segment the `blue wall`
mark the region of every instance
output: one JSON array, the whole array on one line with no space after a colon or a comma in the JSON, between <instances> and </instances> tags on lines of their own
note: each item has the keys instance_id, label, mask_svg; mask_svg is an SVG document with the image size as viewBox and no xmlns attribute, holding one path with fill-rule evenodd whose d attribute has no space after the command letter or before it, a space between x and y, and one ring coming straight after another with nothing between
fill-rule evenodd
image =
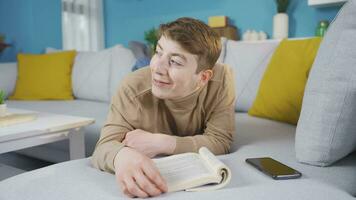
<instances>
[{"instance_id":1,"label":"blue wall","mask_svg":"<svg viewBox=\"0 0 356 200\"><path fill-rule=\"evenodd\" d=\"M160 23L170 21L183 16L194 17L202 20L206 22L209 16L218 15L225 15L229 17L233 25L237 26L241 34L248 29L263 30L271 37L272 31L272 18L276 11L274 0L158 0L104 0L106 48L119 43L127 45L130 40L134 40L143 41L143 32L153 27L157 27ZM35 53L42 53L45 47L52 46L50 47L61 48L61 0L0 0L0 33L5 34L7 42L12 44L12 48L7 48L4 52L0 54L0 62L11 61L16 60L16 52ZM301 37L314 35L314 31L318 21L323 19L332 20L335 16L340 7L320 8L309 7L306 0L291 0L291 4L288 10L290 21L290 37Z\"/></svg>"},{"instance_id":2,"label":"blue wall","mask_svg":"<svg viewBox=\"0 0 356 200\"><path fill-rule=\"evenodd\" d=\"M16 60L16 55L18 52L31 53L42 53L45 47L51 46L60 48L62 43L61 34L61 0L0 0L0 34L4 34L6 38L6 42L11 44L13 47L8 48L2 53L0 53L0 61L3 62Z\"/></svg>"}]
</instances>

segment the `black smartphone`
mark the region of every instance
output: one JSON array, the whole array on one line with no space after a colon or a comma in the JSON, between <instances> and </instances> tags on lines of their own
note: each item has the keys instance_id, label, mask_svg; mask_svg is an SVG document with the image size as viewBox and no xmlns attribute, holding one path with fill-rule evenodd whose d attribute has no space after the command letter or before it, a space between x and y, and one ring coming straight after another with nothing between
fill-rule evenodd
<instances>
[{"instance_id":1,"label":"black smartphone","mask_svg":"<svg viewBox=\"0 0 356 200\"><path fill-rule=\"evenodd\" d=\"M262 157L260 158L249 158L245 160L246 162L272 178L277 180L288 179L293 179L298 178L302 176L302 174L298 171L269 157Z\"/></svg>"}]
</instances>

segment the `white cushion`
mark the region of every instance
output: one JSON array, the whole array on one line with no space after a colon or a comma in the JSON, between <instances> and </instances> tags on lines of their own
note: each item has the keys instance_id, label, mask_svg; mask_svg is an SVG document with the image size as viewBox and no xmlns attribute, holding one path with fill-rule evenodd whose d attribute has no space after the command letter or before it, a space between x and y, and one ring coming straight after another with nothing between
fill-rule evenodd
<instances>
[{"instance_id":1,"label":"white cushion","mask_svg":"<svg viewBox=\"0 0 356 200\"><path fill-rule=\"evenodd\" d=\"M72 77L72 82L73 92L75 97L80 99L95 100L100 101L109 102L110 98L109 90L110 84L110 71L112 60L113 55L113 51L117 48L122 48L118 45L111 48L96 52L79 52L76 57L73 68Z\"/></svg>"},{"instance_id":2,"label":"white cushion","mask_svg":"<svg viewBox=\"0 0 356 200\"><path fill-rule=\"evenodd\" d=\"M11 95L14 90L16 82L17 76L17 63L0 63L0 90L3 90L6 94L6 98Z\"/></svg>"},{"instance_id":3,"label":"white cushion","mask_svg":"<svg viewBox=\"0 0 356 200\"><path fill-rule=\"evenodd\" d=\"M133 54L132 51L124 47L120 46L116 46L115 48L112 48L112 56L110 74L110 87L109 92L110 98L114 95L118 86L118 85L124 77L125 76L130 73L132 68L134 65L136 61L136 59Z\"/></svg>"},{"instance_id":4,"label":"white cushion","mask_svg":"<svg viewBox=\"0 0 356 200\"><path fill-rule=\"evenodd\" d=\"M217 61L217 63L223 63L224 60L226 55L226 44L228 39L224 37L221 37L221 52Z\"/></svg>"},{"instance_id":5,"label":"white cushion","mask_svg":"<svg viewBox=\"0 0 356 200\"><path fill-rule=\"evenodd\" d=\"M274 51L280 41L278 40L271 40L251 42L242 41L236 41L228 40L226 44L226 50L225 57L223 62L228 65L233 69L235 78L235 88L236 98L235 111L248 111L252 105L257 93L259 86L261 80L265 70Z\"/></svg>"}]
</instances>

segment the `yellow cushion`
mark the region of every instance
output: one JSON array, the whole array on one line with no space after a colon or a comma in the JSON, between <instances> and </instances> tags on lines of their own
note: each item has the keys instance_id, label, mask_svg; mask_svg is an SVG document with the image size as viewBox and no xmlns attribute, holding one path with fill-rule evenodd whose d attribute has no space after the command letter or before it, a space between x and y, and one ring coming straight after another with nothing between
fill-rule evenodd
<instances>
[{"instance_id":1,"label":"yellow cushion","mask_svg":"<svg viewBox=\"0 0 356 200\"><path fill-rule=\"evenodd\" d=\"M260 84L258 93L252 107L251 108L248 113L254 116L286 122L292 124L297 124L299 118L305 86L308 76L310 70L320 44L321 38L310 38L312 39L294 40L283 40L276 49L273 55Z\"/></svg>"},{"instance_id":2,"label":"yellow cushion","mask_svg":"<svg viewBox=\"0 0 356 200\"><path fill-rule=\"evenodd\" d=\"M72 91L71 78L72 67L76 53L75 51L67 51L63 52L39 55L29 54L18 54L18 74L15 91L13 95L9 99L24 100L53 100L58 99L65 100L69 100L73 99Z\"/></svg>"}]
</instances>

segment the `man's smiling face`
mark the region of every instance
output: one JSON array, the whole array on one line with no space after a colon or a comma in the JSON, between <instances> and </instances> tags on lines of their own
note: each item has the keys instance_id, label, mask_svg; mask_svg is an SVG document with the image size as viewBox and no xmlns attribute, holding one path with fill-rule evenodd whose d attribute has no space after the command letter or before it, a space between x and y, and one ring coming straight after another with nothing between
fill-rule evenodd
<instances>
[{"instance_id":1,"label":"man's smiling face","mask_svg":"<svg viewBox=\"0 0 356 200\"><path fill-rule=\"evenodd\" d=\"M158 42L155 53L151 60L150 65L151 70L152 74L152 93L157 97L163 99L176 99L184 97L194 92L197 88L201 78L201 72L196 73L198 65L197 56L190 53L185 50L176 42L162 35Z\"/></svg>"}]
</instances>

